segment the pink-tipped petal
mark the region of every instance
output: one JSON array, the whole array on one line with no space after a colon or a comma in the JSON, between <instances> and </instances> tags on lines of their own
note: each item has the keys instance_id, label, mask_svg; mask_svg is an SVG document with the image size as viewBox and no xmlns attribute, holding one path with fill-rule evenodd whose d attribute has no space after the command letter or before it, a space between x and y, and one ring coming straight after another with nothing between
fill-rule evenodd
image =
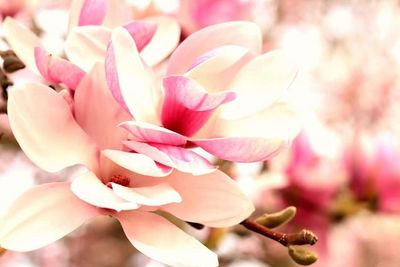
<instances>
[{"instance_id":1,"label":"pink-tipped petal","mask_svg":"<svg viewBox=\"0 0 400 267\"><path fill-rule=\"evenodd\" d=\"M190 236L170 222L162 217L153 213L145 212L131 211L116 214L116 218L120 221L126 235L135 248L149 257L162 263L172 266L199 267L211 267L218 266L218 260L217 255L208 249L194 238Z\"/></svg>"},{"instance_id":2,"label":"pink-tipped petal","mask_svg":"<svg viewBox=\"0 0 400 267\"><path fill-rule=\"evenodd\" d=\"M182 172L189 173L196 175L201 175L205 174L210 173L216 170L216 167L212 164L205 158L191 150L186 149L181 147L156 144L152 144L160 151L164 153L169 156L173 163L173 167Z\"/></svg>"},{"instance_id":3,"label":"pink-tipped petal","mask_svg":"<svg viewBox=\"0 0 400 267\"><path fill-rule=\"evenodd\" d=\"M123 141L123 144L126 146L130 149L138 153L145 155L149 157L155 161L164 165L172 167L176 167L172 161L167 154L161 151L155 147L146 143L139 142L133 141Z\"/></svg>"},{"instance_id":4,"label":"pink-tipped petal","mask_svg":"<svg viewBox=\"0 0 400 267\"><path fill-rule=\"evenodd\" d=\"M66 40L65 45L65 52L67 56L70 61L78 66L86 72L90 71L93 66L96 62L104 62L104 58L106 53L107 45L111 37L111 30L104 27L96 26L86 26L82 27L77 27L72 30L69 34Z\"/></svg>"},{"instance_id":5,"label":"pink-tipped petal","mask_svg":"<svg viewBox=\"0 0 400 267\"><path fill-rule=\"evenodd\" d=\"M37 46L34 51L36 63L37 67L44 78L50 82L55 83L62 83L66 85L70 90L75 90L85 74L86 73L77 66L68 61L58 57L54 57L50 55L43 49Z\"/></svg>"},{"instance_id":6,"label":"pink-tipped petal","mask_svg":"<svg viewBox=\"0 0 400 267\"><path fill-rule=\"evenodd\" d=\"M123 143L130 149L138 153L143 154L149 157L155 161L162 164L176 169L183 172L191 173L194 175L200 175L212 172L217 168L213 165L206 159L193 151L180 147L168 145L164 145L153 143L150 145L145 143L132 141L124 141Z\"/></svg>"},{"instance_id":7,"label":"pink-tipped petal","mask_svg":"<svg viewBox=\"0 0 400 267\"><path fill-rule=\"evenodd\" d=\"M134 21L123 26L129 33L134 40L138 51L140 52L152 39L157 29L157 24L148 22L140 21Z\"/></svg>"},{"instance_id":8,"label":"pink-tipped petal","mask_svg":"<svg viewBox=\"0 0 400 267\"><path fill-rule=\"evenodd\" d=\"M96 142L100 149L109 148L117 149L121 148L121 141L127 137L126 131L117 126L122 122L130 119L130 114L123 110L113 97L108 89L102 64L97 63L90 72L85 76L75 92L74 98L75 102L74 108L76 121L92 139Z\"/></svg>"},{"instance_id":9,"label":"pink-tipped petal","mask_svg":"<svg viewBox=\"0 0 400 267\"><path fill-rule=\"evenodd\" d=\"M80 12L78 26L97 25L101 25L106 15L108 6L108 0L84 0Z\"/></svg>"},{"instance_id":10,"label":"pink-tipped petal","mask_svg":"<svg viewBox=\"0 0 400 267\"><path fill-rule=\"evenodd\" d=\"M118 150L107 149L102 151L102 154L111 160L118 165L126 169L139 174L150 176L159 177L163 177L168 175L172 172L172 168L157 163L148 156L137 153L126 152Z\"/></svg>"},{"instance_id":11,"label":"pink-tipped petal","mask_svg":"<svg viewBox=\"0 0 400 267\"><path fill-rule=\"evenodd\" d=\"M36 74L40 74L36 66L35 58L34 53L34 48L42 46L40 39L32 32L18 21L10 17L6 17L2 24L4 35L6 39L10 46L16 54L27 67L30 70Z\"/></svg>"},{"instance_id":12,"label":"pink-tipped petal","mask_svg":"<svg viewBox=\"0 0 400 267\"><path fill-rule=\"evenodd\" d=\"M119 125L128 131L132 134L134 140L144 142L165 144L178 146L186 144L186 137L165 128L157 126L153 124L137 121L125 121Z\"/></svg>"},{"instance_id":13,"label":"pink-tipped petal","mask_svg":"<svg viewBox=\"0 0 400 267\"><path fill-rule=\"evenodd\" d=\"M253 162L264 161L274 156L283 149L289 147L289 142L281 139L274 139L258 137L222 137L224 138L201 139L193 140L194 143L209 153L221 159L237 162Z\"/></svg>"},{"instance_id":14,"label":"pink-tipped petal","mask_svg":"<svg viewBox=\"0 0 400 267\"><path fill-rule=\"evenodd\" d=\"M100 180L95 174L91 172L86 173L81 175L74 180L71 185L71 191L80 199L88 203L97 207L104 208L112 209L117 211L126 210L131 210L139 208L139 206L135 202L131 202L121 198L116 195L112 189L103 184Z\"/></svg>"},{"instance_id":15,"label":"pink-tipped petal","mask_svg":"<svg viewBox=\"0 0 400 267\"><path fill-rule=\"evenodd\" d=\"M47 245L61 238L74 230L91 218L99 214L99 211L94 207L78 199L70 190L70 183L50 183L34 187L21 195L11 206L0 222L0 246L6 249L23 252L37 249Z\"/></svg>"},{"instance_id":16,"label":"pink-tipped petal","mask_svg":"<svg viewBox=\"0 0 400 267\"><path fill-rule=\"evenodd\" d=\"M79 126L76 122L72 114L69 106L62 96L49 87L39 84L24 84L13 88L9 93L8 108L8 113L10 124L17 141L28 157L40 167L48 171L57 171L74 164L83 164L92 169L97 169L97 147L89 137Z\"/></svg>"},{"instance_id":17,"label":"pink-tipped petal","mask_svg":"<svg viewBox=\"0 0 400 267\"><path fill-rule=\"evenodd\" d=\"M197 132L207 121L215 110L221 105L235 99L235 93L231 92L226 92L209 94L199 85L194 81L189 78L182 76L170 76L164 79L163 83L165 95L162 110L161 118L163 126L186 136L191 136Z\"/></svg>"},{"instance_id":18,"label":"pink-tipped petal","mask_svg":"<svg viewBox=\"0 0 400 267\"><path fill-rule=\"evenodd\" d=\"M112 32L112 41L108 47L105 60L106 72L107 81L111 91L116 99L121 105L125 105L136 120L158 123L159 120L156 107L157 103L156 97L160 95L160 92L156 91L155 80L150 72L143 63L137 50L135 42L126 29L122 27L119 27Z\"/></svg>"},{"instance_id":19,"label":"pink-tipped petal","mask_svg":"<svg viewBox=\"0 0 400 267\"><path fill-rule=\"evenodd\" d=\"M207 27L191 35L181 43L171 56L169 62L167 73L170 74L183 74L195 63L196 59L208 51L221 46L230 45L234 45L241 46L248 49L255 54L259 54L261 50L261 43L262 37L259 27L254 23L241 21L243 22L231 22L223 23Z\"/></svg>"},{"instance_id":20,"label":"pink-tipped petal","mask_svg":"<svg viewBox=\"0 0 400 267\"><path fill-rule=\"evenodd\" d=\"M175 172L168 177L168 183L181 195L182 199L181 203L165 205L162 209L185 221L200 223L212 227L228 227L239 223L248 217L254 210L252 202L240 190L236 183L228 176L218 170L212 173L200 176L196 176Z\"/></svg>"},{"instance_id":21,"label":"pink-tipped petal","mask_svg":"<svg viewBox=\"0 0 400 267\"><path fill-rule=\"evenodd\" d=\"M180 27L176 19L166 16L158 16L154 17L147 18L147 21L157 23L157 30L149 44L140 52L141 56L146 64L150 66L154 66L164 60L175 48L178 44L180 39Z\"/></svg>"},{"instance_id":22,"label":"pink-tipped petal","mask_svg":"<svg viewBox=\"0 0 400 267\"><path fill-rule=\"evenodd\" d=\"M238 93L237 100L223 107L223 116L229 118L235 118L248 115L252 113L258 112L264 109L276 101L292 83L297 74L297 68L287 59L282 51L278 50L261 55L255 58L243 66L243 68L239 71L230 85L228 89Z\"/></svg>"},{"instance_id":23,"label":"pink-tipped petal","mask_svg":"<svg viewBox=\"0 0 400 267\"><path fill-rule=\"evenodd\" d=\"M239 119L220 119L216 122L216 126L211 133L210 131L208 136L224 136L221 138L201 139L197 139L190 140L204 149L208 152L222 159L240 162L254 162L269 159L288 146L300 130L302 125L300 116L296 110L286 103L276 103L262 111Z\"/></svg>"},{"instance_id":24,"label":"pink-tipped petal","mask_svg":"<svg viewBox=\"0 0 400 267\"><path fill-rule=\"evenodd\" d=\"M182 200L179 194L176 190L166 183L161 183L153 186L143 187L133 187L131 188L119 185L119 184L112 183L112 188L116 195L128 201L136 203L141 205L154 206L158 206L173 203L178 203Z\"/></svg>"}]
</instances>

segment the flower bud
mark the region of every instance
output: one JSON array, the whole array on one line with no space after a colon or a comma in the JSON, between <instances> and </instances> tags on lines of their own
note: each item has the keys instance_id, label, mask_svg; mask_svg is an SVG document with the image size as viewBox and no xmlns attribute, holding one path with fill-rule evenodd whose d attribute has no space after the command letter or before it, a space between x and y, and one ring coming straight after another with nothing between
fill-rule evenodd
<instances>
[{"instance_id":1,"label":"flower bud","mask_svg":"<svg viewBox=\"0 0 400 267\"><path fill-rule=\"evenodd\" d=\"M318 258L318 255L314 252L306 249L300 246L289 246L288 248L288 252L291 258L297 263L301 265L310 265L316 262Z\"/></svg>"},{"instance_id":2,"label":"flower bud","mask_svg":"<svg viewBox=\"0 0 400 267\"><path fill-rule=\"evenodd\" d=\"M292 206L290 206L278 212L270 214L265 214L259 217L255 220L255 222L266 227L270 228L274 228L282 225L287 223L288 222L295 216L296 212L296 208Z\"/></svg>"}]
</instances>

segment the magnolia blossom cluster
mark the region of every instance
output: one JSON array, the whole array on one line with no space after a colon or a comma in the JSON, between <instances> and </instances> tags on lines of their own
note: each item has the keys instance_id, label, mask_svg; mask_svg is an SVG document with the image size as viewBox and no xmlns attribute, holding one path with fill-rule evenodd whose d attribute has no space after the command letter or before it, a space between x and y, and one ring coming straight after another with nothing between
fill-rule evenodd
<instances>
[{"instance_id":1,"label":"magnolia blossom cluster","mask_svg":"<svg viewBox=\"0 0 400 267\"><path fill-rule=\"evenodd\" d=\"M0 248L17 251L31 251L47 245L66 235L94 217L107 215L118 220L131 244L142 253L160 262L174 266L218 266L217 255L166 219L166 213L183 221L213 227L228 227L238 224L250 216L254 210L253 204L232 179L212 163L211 157L234 162L259 162L269 159L288 146L299 129L299 120L295 111L283 98L284 92L296 75L296 70L280 51L261 54L262 38L258 25L250 22L228 22L207 27L190 35L180 45L180 27L175 19L163 15L148 16L143 20L133 20L125 6L114 1L75 0L70 7L68 31L64 43L63 55L53 55L47 49L41 38L15 19L8 17L2 23L4 36L9 46L26 67L23 71L34 77L28 82L16 79L13 86L8 88L8 102L7 113L12 132L25 154L39 167L52 173L73 165L82 165L85 171L74 177L65 177L66 181L41 184L30 189L17 198L0 221Z\"/></svg>"}]
</instances>

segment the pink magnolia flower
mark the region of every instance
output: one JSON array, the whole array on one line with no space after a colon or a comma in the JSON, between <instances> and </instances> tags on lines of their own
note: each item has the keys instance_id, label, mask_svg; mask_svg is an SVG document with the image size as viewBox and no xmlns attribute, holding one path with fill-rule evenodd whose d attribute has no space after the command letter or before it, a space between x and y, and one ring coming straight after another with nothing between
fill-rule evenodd
<instances>
[{"instance_id":1,"label":"pink magnolia flower","mask_svg":"<svg viewBox=\"0 0 400 267\"><path fill-rule=\"evenodd\" d=\"M286 102L279 101L284 91L292 81L296 73L295 69L289 65L279 51L259 55L261 47L261 33L255 24L247 22L231 22L208 27L190 36L173 52L168 63L167 74L160 86L154 82L154 75L144 62L138 52L139 46L126 29L119 27L113 31L106 55L105 64L107 81L112 93L119 104L134 118L119 125L130 133L130 140L124 143L128 149L148 156L158 163L186 172L199 173L206 173L215 169L208 161L188 148L199 147L221 159L239 162L252 162L265 160L273 156L289 144L299 127L297 115ZM190 167L184 162L191 161Z\"/></svg>"},{"instance_id":2,"label":"pink magnolia flower","mask_svg":"<svg viewBox=\"0 0 400 267\"><path fill-rule=\"evenodd\" d=\"M19 197L0 221L0 246L10 250L21 251L33 250L49 244L69 233L94 216L109 215L119 220L129 240L141 252L154 259L169 265L178 266L214 266L218 264L216 256L195 239L191 237L165 219L153 212L158 210L167 212L185 221L200 223L212 227L224 227L237 224L250 215L253 210L251 203L228 176L219 171L197 176L175 171L162 178L139 175L154 172L156 176L161 176L158 166L144 155L108 149L122 146L120 142L126 139L126 131L114 127L121 121L125 119L128 115L113 98L106 84L104 70L101 64L96 64L92 70L85 76L75 91L73 106L74 112L63 96L46 86L38 84L28 84L17 86L10 91L8 110L11 127L21 147L31 160L46 171L56 171L71 165L82 164L90 170L71 181L40 185L29 190Z\"/></svg>"}]
</instances>

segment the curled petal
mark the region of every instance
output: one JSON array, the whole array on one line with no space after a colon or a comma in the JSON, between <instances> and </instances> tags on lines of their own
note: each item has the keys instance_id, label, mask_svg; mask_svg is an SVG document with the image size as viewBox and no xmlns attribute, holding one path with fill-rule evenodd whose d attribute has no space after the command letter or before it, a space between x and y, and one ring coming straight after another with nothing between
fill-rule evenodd
<instances>
[{"instance_id":1,"label":"curled petal","mask_svg":"<svg viewBox=\"0 0 400 267\"><path fill-rule=\"evenodd\" d=\"M97 167L97 147L83 130L79 126L76 122L72 114L69 106L62 96L49 87L39 84L26 84L14 87L9 93L8 108L9 121L14 134L21 147L30 159L43 169L50 171L57 171L69 166L76 164L83 164L90 168L95 170Z\"/></svg>"},{"instance_id":2,"label":"curled petal","mask_svg":"<svg viewBox=\"0 0 400 267\"><path fill-rule=\"evenodd\" d=\"M182 196L182 203L170 204L162 207L162 209L185 221L200 223L212 227L228 227L239 223L248 217L254 210L252 203L240 190L236 184L232 179L222 172L218 170L209 174L198 176L176 172L172 173L167 179L169 184Z\"/></svg>"},{"instance_id":3,"label":"curled petal","mask_svg":"<svg viewBox=\"0 0 400 267\"><path fill-rule=\"evenodd\" d=\"M174 163L172 161L167 154L161 151L154 146L149 144L140 142L132 141L123 141L123 144L129 148L130 149L138 153L143 154L149 157L155 161L164 165L171 167L175 167Z\"/></svg>"},{"instance_id":4,"label":"curled petal","mask_svg":"<svg viewBox=\"0 0 400 267\"><path fill-rule=\"evenodd\" d=\"M138 51L142 51L143 48L146 47L153 37L156 32L157 28L157 24L149 22L139 21L135 21L125 25L124 27L129 33L134 40Z\"/></svg>"},{"instance_id":5,"label":"curled petal","mask_svg":"<svg viewBox=\"0 0 400 267\"><path fill-rule=\"evenodd\" d=\"M101 180L92 172L88 172L81 175L74 180L71 185L71 191L80 199L88 203L97 207L112 209L117 211L137 209L139 206L134 202L130 202L117 196L112 189L103 184Z\"/></svg>"},{"instance_id":6,"label":"curled petal","mask_svg":"<svg viewBox=\"0 0 400 267\"><path fill-rule=\"evenodd\" d=\"M156 112L157 110L156 105L158 101L154 98L161 94L156 92L152 75L143 63L139 55L135 42L126 29L119 27L112 33L112 41L109 45L107 50L105 59L106 75L109 87L116 100L123 106L127 107L132 115L138 120L157 123L159 119Z\"/></svg>"},{"instance_id":7,"label":"curled petal","mask_svg":"<svg viewBox=\"0 0 400 267\"><path fill-rule=\"evenodd\" d=\"M127 121L120 124L121 128L122 127L131 133L136 141L165 144L171 145L175 145L177 146L186 144L186 137L165 128L157 126L156 125L138 121Z\"/></svg>"},{"instance_id":8,"label":"curled petal","mask_svg":"<svg viewBox=\"0 0 400 267\"><path fill-rule=\"evenodd\" d=\"M255 23L241 21L243 22L230 22L213 25L194 33L184 40L173 53L170 58L167 73L170 74L183 74L194 64L197 58L209 51L218 47L229 45L237 45L248 49L255 54L259 54L261 50L261 42L262 38L260 29Z\"/></svg>"},{"instance_id":9,"label":"curled petal","mask_svg":"<svg viewBox=\"0 0 400 267\"><path fill-rule=\"evenodd\" d=\"M64 83L70 90L75 90L78 85L85 74L80 68L66 60L62 59L58 57L54 57L50 55L43 49L37 46L34 51L35 55L36 64L40 72L44 78L50 82L55 83Z\"/></svg>"},{"instance_id":10,"label":"curled petal","mask_svg":"<svg viewBox=\"0 0 400 267\"><path fill-rule=\"evenodd\" d=\"M77 198L70 190L70 183L65 182L63 183L50 183L34 187L21 195L11 206L0 222L0 246L6 249L23 252L37 249L47 245L63 237L77 228L89 219L99 214L99 211L94 207Z\"/></svg>"},{"instance_id":11,"label":"curled petal","mask_svg":"<svg viewBox=\"0 0 400 267\"><path fill-rule=\"evenodd\" d=\"M209 173L215 171L216 167L212 164L205 158L193 151L181 147L165 145L157 144L152 145L157 148L162 152L166 154L171 159L173 163L173 167L182 172L188 173L192 173L194 175L201 175Z\"/></svg>"},{"instance_id":12,"label":"curled petal","mask_svg":"<svg viewBox=\"0 0 400 267\"><path fill-rule=\"evenodd\" d=\"M197 240L187 234L167 220L158 215L148 212L130 211L118 213L116 217L121 223L123 229L129 240L133 245L138 250L149 257L162 263L173 266L200 267L211 267L218 266L218 259L216 254L209 250Z\"/></svg>"},{"instance_id":13,"label":"curled petal","mask_svg":"<svg viewBox=\"0 0 400 267\"><path fill-rule=\"evenodd\" d=\"M178 44L180 39L180 27L176 19L170 17L164 16L149 17L146 21L152 22L157 24L157 30L154 35L150 43L142 50L138 48L141 52L141 56L146 64L150 66L154 66L159 63L167 57L175 48Z\"/></svg>"},{"instance_id":14,"label":"curled petal","mask_svg":"<svg viewBox=\"0 0 400 267\"><path fill-rule=\"evenodd\" d=\"M117 150L106 149L102 151L102 154L120 166L135 173L149 176L160 177L166 176L172 172L172 168L159 164L155 163L151 158L145 155Z\"/></svg>"},{"instance_id":15,"label":"curled petal","mask_svg":"<svg viewBox=\"0 0 400 267\"><path fill-rule=\"evenodd\" d=\"M187 136L191 136L199 130L207 121L215 110L221 105L235 99L235 94L232 92L226 92L209 94L199 85L189 78L182 76L168 76L163 82L165 94L161 118L163 126L169 129L180 133Z\"/></svg>"},{"instance_id":16,"label":"curled petal","mask_svg":"<svg viewBox=\"0 0 400 267\"><path fill-rule=\"evenodd\" d=\"M228 118L237 118L261 111L276 101L293 82L297 74L297 68L289 62L282 51L276 51L270 52L257 57L245 64L236 75L228 89L237 93L237 100L223 107L223 111L222 116Z\"/></svg>"},{"instance_id":17,"label":"curled petal","mask_svg":"<svg viewBox=\"0 0 400 267\"><path fill-rule=\"evenodd\" d=\"M183 172L191 173L194 175L199 175L209 173L214 171L217 168L213 165L206 159L193 151L180 147L168 145L164 145L153 143L150 145L145 143L132 141L124 141L123 143L129 148L137 152L145 155L149 157L155 161L162 164L176 169Z\"/></svg>"},{"instance_id":18,"label":"curled petal","mask_svg":"<svg viewBox=\"0 0 400 267\"><path fill-rule=\"evenodd\" d=\"M100 149L107 148L113 148L117 149L121 148L121 140L126 139L127 135L126 131L118 127L118 124L131 118L130 114L123 110L113 97L108 89L102 64L97 63L89 73L85 76L75 92L74 97L75 102L74 107L76 121L96 143Z\"/></svg>"},{"instance_id":19,"label":"curled petal","mask_svg":"<svg viewBox=\"0 0 400 267\"><path fill-rule=\"evenodd\" d=\"M39 72L36 66L35 58L34 53L34 48L42 46L40 39L32 32L18 21L10 17L6 17L2 25L4 32L5 37L13 50L16 54L29 69L30 70L39 75Z\"/></svg>"},{"instance_id":20,"label":"curled petal","mask_svg":"<svg viewBox=\"0 0 400 267\"><path fill-rule=\"evenodd\" d=\"M112 188L116 195L128 201L136 203L141 205L154 206L158 206L167 204L172 203L178 203L182 200L178 192L173 188L169 185L165 183L161 183L153 186L143 187L132 187L132 188L119 185L119 184L112 183Z\"/></svg>"}]
</instances>

